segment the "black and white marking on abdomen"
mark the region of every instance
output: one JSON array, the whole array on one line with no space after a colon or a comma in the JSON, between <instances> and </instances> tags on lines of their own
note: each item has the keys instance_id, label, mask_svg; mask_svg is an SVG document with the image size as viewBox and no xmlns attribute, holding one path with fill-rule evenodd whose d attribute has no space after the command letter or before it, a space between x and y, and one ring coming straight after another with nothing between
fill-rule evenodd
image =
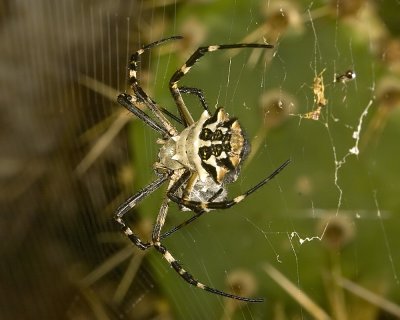
<instances>
[{"instance_id":1,"label":"black and white marking on abdomen","mask_svg":"<svg viewBox=\"0 0 400 320\"><path fill-rule=\"evenodd\" d=\"M238 167L242 158L245 141L242 131L237 119L229 117L221 107L212 116L205 121L199 136L199 145L198 154L201 160L201 165L212 177L217 183L222 183L223 180L226 174Z\"/></svg>"}]
</instances>

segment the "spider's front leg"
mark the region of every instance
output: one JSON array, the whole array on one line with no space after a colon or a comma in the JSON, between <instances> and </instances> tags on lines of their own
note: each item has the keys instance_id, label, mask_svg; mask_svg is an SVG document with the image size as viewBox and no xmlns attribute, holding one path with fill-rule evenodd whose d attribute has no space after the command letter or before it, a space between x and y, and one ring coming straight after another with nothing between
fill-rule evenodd
<instances>
[{"instance_id":1,"label":"spider's front leg","mask_svg":"<svg viewBox=\"0 0 400 320\"><path fill-rule=\"evenodd\" d=\"M166 138L170 138L170 134L165 127L160 125L152 119L135 104L145 103L136 97L130 95L125 93L123 93L118 96L117 101L129 111L153 129L159 133Z\"/></svg>"},{"instance_id":2,"label":"spider's front leg","mask_svg":"<svg viewBox=\"0 0 400 320\"><path fill-rule=\"evenodd\" d=\"M204 110L205 110L210 114L209 108L204 96L203 91L200 89L192 87L179 87L179 90L181 93L190 94L197 96Z\"/></svg>"},{"instance_id":3,"label":"spider's front leg","mask_svg":"<svg viewBox=\"0 0 400 320\"><path fill-rule=\"evenodd\" d=\"M164 182L170 178L171 173L166 173L154 181L134 195L126 200L116 211L114 217L115 221L119 223L122 229L126 236L130 239L132 243L136 245L139 249L144 250L153 245L148 242L144 242L137 236L133 232L130 228L125 222L124 215L132 209L141 201L152 193L160 187Z\"/></svg>"},{"instance_id":4,"label":"spider's front leg","mask_svg":"<svg viewBox=\"0 0 400 320\"><path fill-rule=\"evenodd\" d=\"M203 56L208 53L213 52L220 50L226 50L242 48L260 48L269 49L275 46L267 44L249 43L241 44L232 44L212 45L204 47L200 47L190 56L182 67L174 73L169 82L169 88L172 96L177 106L180 116L185 127L187 127L194 123L194 121L189 111L186 106L181 94L182 93L192 93L198 95L204 107L207 111L207 109L204 105L201 97L198 92L197 93L191 90L193 92L188 92L187 88L183 87L178 87L178 83Z\"/></svg>"}]
</instances>

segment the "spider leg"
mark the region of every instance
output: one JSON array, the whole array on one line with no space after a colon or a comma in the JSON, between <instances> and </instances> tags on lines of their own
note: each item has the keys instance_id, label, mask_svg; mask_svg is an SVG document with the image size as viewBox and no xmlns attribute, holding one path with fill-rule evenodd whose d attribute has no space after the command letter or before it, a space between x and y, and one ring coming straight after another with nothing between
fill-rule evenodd
<instances>
[{"instance_id":1,"label":"spider leg","mask_svg":"<svg viewBox=\"0 0 400 320\"><path fill-rule=\"evenodd\" d=\"M183 125L183 123L181 119L163 107L160 107L161 111L166 115L180 124Z\"/></svg>"},{"instance_id":2,"label":"spider leg","mask_svg":"<svg viewBox=\"0 0 400 320\"><path fill-rule=\"evenodd\" d=\"M205 110L210 114L210 113L207 102L206 101L203 93L201 89L189 87L180 87L179 89L181 93L192 94L197 96L198 97L203 108ZM166 109L162 107L160 107L160 108L163 113L182 125L184 125L183 121L178 117Z\"/></svg>"},{"instance_id":3,"label":"spider leg","mask_svg":"<svg viewBox=\"0 0 400 320\"><path fill-rule=\"evenodd\" d=\"M193 53L182 67L174 73L170 80L169 85L170 91L177 105L178 109L180 115L182 120L186 127L194 123L194 121L185 104L182 97L180 88L178 86L178 82L196 63L199 59L203 57L206 53L221 50L240 48L273 48L273 46L268 44L259 44L252 43L248 44L237 44L217 45L213 45L205 47L200 47Z\"/></svg>"},{"instance_id":4,"label":"spider leg","mask_svg":"<svg viewBox=\"0 0 400 320\"><path fill-rule=\"evenodd\" d=\"M261 298L249 298L230 294L208 286L200 282L196 279L188 272L184 269L181 265L172 255L164 245L160 243L161 235L161 231L165 221L168 211L168 204L170 200L166 196L163 202L153 230L152 237L152 245L157 251L161 253L164 258L174 270L178 273L181 278L190 284L196 287L201 289L221 296L243 301L252 302L262 302L265 300Z\"/></svg>"},{"instance_id":5,"label":"spider leg","mask_svg":"<svg viewBox=\"0 0 400 320\"><path fill-rule=\"evenodd\" d=\"M125 93L123 93L118 96L117 101L123 106L131 112L138 118L141 120L153 129L164 136L165 137L169 137L170 135L166 128L160 125L153 120L148 115L135 105L135 103L139 102L135 97Z\"/></svg>"},{"instance_id":6,"label":"spider leg","mask_svg":"<svg viewBox=\"0 0 400 320\"><path fill-rule=\"evenodd\" d=\"M123 220L123 216L138 203L161 186L163 182L164 182L171 177L171 172L158 178L136 194L124 202L117 210L114 217L117 222L121 225L123 231L131 241L134 244L142 250L146 250L150 247L154 247L183 279L190 284L196 287L209 292L222 296L243 301L252 302L263 302L263 298L251 298L243 297L231 294L215 289L203 284L194 278L191 274L187 272L160 241L161 239L161 230L164 225L167 214L170 200L166 196L160 208L152 234L152 242L145 243L138 238L126 224ZM187 169L172 185L170 189L176 191L190 178L191 172Z\"/></svg>"},{"instance_id":7,"label":"spider leg","mask_svg":"<svg viewBox=\"0 0 400 320\"><path fill-rule=\"evenodd\" d=\"M190 284L196 287L209 292L225 297L243 301L252 302L262 302L265 300L262 298L251 298L239 296L227 293L203 284L196 279L182 267L178 261L174 258L164 245L159 242L154 241L154 248L162 254L164 258L183 279Z\"/></svg>"},{"instance_id":8,"label":"spider leg","mask_svg":"<svg viewBox=\"0 0 400 320\"><path fill-rule=\"evenodd\" d=\"M177 135L178 133L177 131L164 115L162 110L144 91L140 86L137 78L137 74L138 66L140 61L139 59L141 54L150 49L171 40L182 39L182 36L175 36L167 38L152 43L143 47L131 55L129 63L129 81L132 88L135 94L140 100L144 102L154 115L160 122L169 133L170 136Z\"/></svg>"},{"instance_id":9,"label":"spider leg","mask_svg":"<svg viewBox=\"0 0 400 320\"><path fill-rule=\"evenodd\" d=\"M153 129L165 136L170 136L170 133L164 128L159 125L144 112L134 104L137 103L146 103L141 101L134 96L124 93L119 95L118 95L117 99L118 103L119 103L131 112L136 116L147 124ZM159 106L160 109L163 113L179 123L183 124L182 120L173 114L163 107ZM156 104L155 100L152 104Z\"/></svg>"},{"instance_id":10,"label":"spider leg","mask_svg":"<svg viewBox=\"0 0 400 320\"><path fill-rule=\"evenodd\" d=\"M180 224L176 226L170 230L164 233L160 236L160 239L164 239L168 237L172 234L194 221L207 211L204 210L200 210L194 213L196 214L194 215L190 218L186 220Z\"/></svg>"},{"instance_id":11,"label":"spider leg","mask_svg":"<svg viewBox=\"0 0 400 320\"><path fill-rule=\"evenodd\" d=\"M231 200L224 201L218 202L205 202L191 201L183 199L171 194L169 197L170 199L178 204L189 208L193 210L200 210L208 211L214 209L227 209L241 202L248 196L260 188L267 183L283 170L290 162L291 159L287 160L271 174L267 177L241 195L238 196Z\"/></svg>"},{"instance_id":12,"label":"spider leg","mask_svg":"<svg viewBox=\"0 0 400 320\"><path fill-rule=\"evenodd\" d=\"M204 96L203 91L200 89L192 87L179 87L179 91L182 93L191 94L195 95L198 97L203 108L205 110L210 114L209 108Z\"/></svg>"},{"instance_id":13,"label":"spider leg","mask_svg":"<svg viewBox=\"0 0 400 320\"><path fill-rule=\"evenodd\" d=\"M141 201L152 193L160 187L164 182L170 178L170 174L165 174L157 179L141 190L134 195L129 198L120 206L119 206L114 215L114 219L121 225L122 230L125 234L139 249L144 250L150 247L153 244L144 242L138 237L137 237L125 222L124 219L124 215L133 208Z\"/></svg>"},{"instance_id":14,"label":"spider leg","mask_svg":"<svg viewBox=\"0 0 400 320\"><path fill-rule=\"evenodd\" d=\"M193 173L188 170L187 169L180 177L171 187L168 191L167 194L167 198L171 194L175 194L182 185L189 180L188 185L190 185L190 180L192 180L194 173ZM167 237L184 226L186 221L185 222L181 224L169 231L159 236L161 240ZM183 193L184 195L187 190L184 190ZM195 213L201 213L196 210ZM195 215L191 218L196 217ZM187 224L190 223L189 221Z\"/></svg>"},{"instance_id":15,"label":"spider leg","mask_svg":"<svg viewBox=\"0 0 400 320\"><path fill-rule=\"evenodd\" d=\"M203 214L207 211L200 209L195 207L190 209L195 212L195 215L176 226L170 230L161 235L160 239L164 239L166 238L177 231L193 222ZM208 202L211 202L219 196L223 190L223 188L220 188L214 195L208 199Z\"/></svg>"},{"instance_id":16,"label":"spider leg","mask_svg":"<svg viewBox=\"0 0 400 320\"><path fill-rule=\"evenodd\" d=\"M191 204L187 206L196 213L195 215L161 235L161 239L167 238L167 237L196 220L206 212L208 211L202 207L200 202L188 202ZM244 194L246 197L253 192L265 184L277 175L291 160L288 160L283 164L270 175L262 181L257 185L249 190ZM223 189L222 188L208 200L207 208L213 209L208 204L212 202L221 193ZM185 206L188 204L186 200L180 199L173 195L169 195L171 200L178 203L182 202L186 202ZM227 203L231 203L233 201L233 204L235 204L243 200L245 198L241 198L243 199L235 203L236 200L227 201ZM221 209L226 209L233 205L226 207ZM241 197L241 196L234 198L236 199ZM220 204L222 202L217 202Z\"/></svg>"}]
</instances>

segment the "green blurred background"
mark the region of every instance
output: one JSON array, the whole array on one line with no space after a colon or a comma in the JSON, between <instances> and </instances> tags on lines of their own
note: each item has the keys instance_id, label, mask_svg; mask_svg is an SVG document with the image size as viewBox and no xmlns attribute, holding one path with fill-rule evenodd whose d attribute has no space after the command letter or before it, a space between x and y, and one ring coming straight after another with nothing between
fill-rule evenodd
<instances>
[{"instance_id":1,"label":"green blurred background","mask_svg":"<svg viewBox=\"0 0 400 320\"><path fill-rule=\"evenodd\" d=\"M400 251L398 247L400 170L399 164L400 44L399 3L388 1L97 1L62 1L55 3L44 0L35 3L2 1L2 120L2 193L0 291L0 315L2 319L325 319L395 319L400 317ZM163 242L186 269L202 282L218 289L266 299L263 304L240 304L192 287L180 279L156 251L140 252L119 231L112 218L115 207L155 178L152 168L158 154L157 135L115 102L118 92L130 91L126 82L128 56L141 46L171 35L183 35L185 40L172 42L143 55L139 77L144 89L161 105L177 113L168 88L169 78L199 46L246 42L266 42L276 45L272 50L245 50L209 53L182 79L181 84L202 89L212 111L222 105L230 115L238 117L254 147L238 180L228 188L231 198L247 190L290 157L292 163L271 182L235 208L210 212ZM131 224L145 239L149 239L165 188L143 202L130 216ZM165 232L192 215L171 205ZM187 96L185 100L196 120L202 109L196 98ZM334 81L348 70L354 71L356 78L350 81ZM285 279L299 289L293 296ZM296 300L299 296L311 298L308 303Z\"/></svg>"}]
</instances>

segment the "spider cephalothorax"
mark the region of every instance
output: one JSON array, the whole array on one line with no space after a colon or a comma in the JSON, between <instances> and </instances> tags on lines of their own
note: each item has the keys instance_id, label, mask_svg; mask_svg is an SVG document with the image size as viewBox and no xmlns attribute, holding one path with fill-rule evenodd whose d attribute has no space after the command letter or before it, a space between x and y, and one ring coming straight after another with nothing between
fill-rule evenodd
<instances>
[{"instance_id":1,"label":"spider cephalothorax","mask_svg":"<svg viewBox=\"0 0 400 320\"><path fill-rule=\"evenodd\" d=\"M154 42L140 49L132 55L129 64L129 81L134 92L133 96L123 93L118 96L118 102L156 131L162 135L161 146L154 168L158 178L127 200L116 210L115 219L120 225L123 231L136 246L143 250L154 247L184 280L192 285L209 292L230 298L251 302L262 302L262 298L248 298L227 293L207 286L194 279L192 275L185 271L161 242L166 237L197 219L205 212L216 209L226 209L242 201L277 175L289 163L289 159L267 177L241 195L237 196L231 200L227 200L226 184L236 181L243 161L249 153L250 146L237 119L230 117L221 107L211 115L201 89L189 87L178 87L178 82L204 54L222 49L243 48L273 48L267 44L239 44L217 45L198 48L180 69L174 73L169 82L169 87L178 109L180 117L177 117L151 99L140 86L136 77L139 58L143 52L170 40L183 38L176 36ZM168 182L166 195L161 205L153 231L151 241L145 242L135 235L124 219L125 214L133 208L142 200L160 187L164 182ZM164 234L161 233L167 214L170 201L175 202L183 211L192 211L196 213L190 218ZM182 98L182 94L192 94L198 97L204 110L198 121L194 121ZM143 104L150 110L156 119L155 121L138 107ZM166 116L186 127L179 132Z\"/></svg>"}]
</instances>

